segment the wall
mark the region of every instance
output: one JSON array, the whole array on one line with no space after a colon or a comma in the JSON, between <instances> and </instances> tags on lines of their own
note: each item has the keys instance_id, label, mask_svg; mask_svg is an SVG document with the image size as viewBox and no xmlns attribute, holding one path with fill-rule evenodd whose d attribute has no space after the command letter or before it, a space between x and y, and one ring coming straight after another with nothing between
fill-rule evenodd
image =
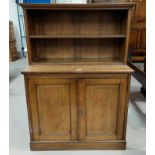
<instances>
[{"instance_id":1,"label":"wall","mask_svg":"<svg viewBox=\"0 0 155 155\"><path fill-rule=\"evenodd\" d=\"M17 50L20 51L21 51L20 38L20 31L19 27L18 18L17 8L15 0L9 0L9 20L11 20L13 22L15 34L16 40Z\"/></svg>"}]
</instances>

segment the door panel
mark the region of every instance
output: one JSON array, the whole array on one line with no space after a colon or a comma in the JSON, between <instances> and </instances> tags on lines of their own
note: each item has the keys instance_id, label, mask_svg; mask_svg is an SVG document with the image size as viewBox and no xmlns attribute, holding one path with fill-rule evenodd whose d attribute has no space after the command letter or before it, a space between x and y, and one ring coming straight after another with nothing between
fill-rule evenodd
<instances>
[{"instance_id":1,"label":"door panel","mask_svg":"<svg viewBox=\"0 0 155 155\"><path fill-rule=\"evenodd\" d=\"M34 91L35 98L37 99L33 100L33 95L30 95L31 110L32 116L34 121L32 123L33 128L32 129L34 134L33 136L34 140L52 140L57 141L55 140L63 141L76 140L77 138L77 123L76 119L77 115L76 109L77 111L76 98L76 81L72 80L65 80L61 79L57 80L53 79L39 79L37 78L30 86L30 94ZM34 122L38 122L34 124Z\"/></svg>"},{"instance_id":2,"label":"door panel","mask_svg":"<svg viewBox=\"0 0 155 155\"><path fill-rule=\"evenodd\" d=\"M68 114L70 113L69 96L69 85L39 85L38 84L37 89L38 106L40 121L40 128L42 136L55 136L59 135L66 136L66 135L70 136L70 117ZM52 120L50 119L53 118Z\"/></svg>"},{"instance_id":3,"label":"door panel","mask_svg":"<svg viewBox=\"0 0 155 155\"><path fill-rule=\"evenodd\" d=\"M115 136L116 125L117 113L118 100L119 86L117 85L88 85L86 88L86 126L87 124L86 131L86 135L89 139L94 137L102 138L102 136L114 135ZM95 124L93 123L92 122L92 121L96 123ZM109 98L107 97L108 95L109 97Z\"/></svg>"},{"instance_id":4,"label":"door panel","mask_svg":"<svg viewBox=\"0 0 155 155\"><path fill-rule=\"evenodd\" d=\"M126 102L123 96L124 95L126 96L126 79L85 79L87 80L83 80L83 85L86 87L80 91L85 95L85 100L81 101L84 104L80 104L80 110L79 114L83 112L83 115L79 115L80 119L78 119L82 121L80 130L84 130L80 132L81 136L80 134L81 139L80 140L96 141L101 140L106 140L123 139L123 129L124 115L125 111L124 109ZM123 80L125 83L122 83Z\"/></svg>"}]
</instances>

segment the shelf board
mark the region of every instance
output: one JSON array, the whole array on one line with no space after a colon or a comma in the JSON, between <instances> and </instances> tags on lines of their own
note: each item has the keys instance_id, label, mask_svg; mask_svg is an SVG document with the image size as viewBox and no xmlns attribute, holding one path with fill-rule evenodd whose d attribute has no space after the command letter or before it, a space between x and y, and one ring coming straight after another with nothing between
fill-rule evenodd
<instances>
[{"instance_id":1,"label":"shelf board","mask_svg":"<svg viewBox=\"0 0 155 155\"><path fill-rule=\"evenodd\" d=\"M81 4L32 4L20 3L19 5L25 9L39 9L46 10L44 9L53 10L103 10L120 9L129 9L134 6L135 6L135 3L131 2L121 2L111 3L113 2L108 3L104 2L106 3L97 3L99 4L95 3Z\"/></svg>"},{"instance_id":2,"label":"shelf board","mask_svg":"<svg viewBox=\"0 0 155 155\"><path fill-rule=\"evenodd\" d=\"M40 65L30 65L30 66L26 68L26 70L21 73L25 73L23 74L31 73L35 73L35 76L38 72L38 74L42 74L57 73L61 73L59 74L65 73L63 74L70 73L102 73L100 74L107 73L113 73L111 74L117 73L115 74L122 73L130 73L134 71L129 67L126 65L107 65L109 66L105 65L55 65L57 64L50 66L52 65L42 65L38 64Z\"/></svg>"},{"instance_id":3,"label":"shelf board","mask_svg":"<svg viewBox=\"0 0 155 155\"><path fill-rule=\"evenodd\" d=\"M36 38L41 39L46 38L44 39L48 38L46 39L50 38L48 39L53 38L76 38L74 39L79 38L124 38L127 36L123 34L117 34L115 35L30 35L29 38L38 39Z\"/></svg>"}]
</instances>

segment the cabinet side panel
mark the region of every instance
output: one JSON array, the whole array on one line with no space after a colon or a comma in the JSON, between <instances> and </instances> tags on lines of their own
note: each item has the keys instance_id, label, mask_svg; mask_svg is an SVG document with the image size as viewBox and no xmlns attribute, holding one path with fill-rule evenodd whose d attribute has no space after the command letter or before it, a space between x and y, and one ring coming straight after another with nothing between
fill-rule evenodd
<instances>
[{"instance_id":1,"label":"cabinet side panel","mask_svg":"<svg viewBox=\"0 0 155 155\"><path fill-rule=\"evenodd\" d=\"M29 127L30 138L31 142L33 139L32 126L32 119L31 114L30 101L29 91L29 87L28 82L29 84L29 78L28 80L27 76L24 75L25 89L26 98L27 106L28 115Z\"/></svg>"},{"instance_id":2,"label":"cabinet side panel","mask_svg":"<svg viewBox=\"0 0 155 155\"><path fill-rule=\"evenodd\" d=\"M126 119L125 119L127 114L126 113L127 107L128 109L127 96L127 82L128 82L127 78L123 78L125 79L121 79L120 87L119 98L119 105L118 114L117 118L118 116L117 127L117 139L124 139L125 137L123 135L124 130L124 126L126 126Z\"/></svg>"},{"instance_id":3,"label":"cabinet side panel","mask_svg":"<svg viewBox=\"0 0 155 155\"><path fill-rule=\"evenodd\" d=\"M31 20L28 15L27 10L24 9L23 11L25 24L26 34L26 39L27 47L28 61L30 65L32 61L32 54L31 50L32 46L31 48L31 42L29 36L30 32L33 31L33 27L32 29L30 25Z\"/></svg>"},{"instance_id":4,"label":"cabinet side panel","mask_svg":"<svg viewBox=\"0 0 155 155\"><path fill-rule=\"evenodd\" d=\"M126 20L123 22L127 23L123 25L127 25L125 26L126 28L126 33L125 31L126 35L125 42L123 46L121 47L122 53L122 60L124 63L125 65L127 62L128 53L129 43L129 34L131 19L131 10L128 10L128 12Z\"/></svg>"}]
</instances>

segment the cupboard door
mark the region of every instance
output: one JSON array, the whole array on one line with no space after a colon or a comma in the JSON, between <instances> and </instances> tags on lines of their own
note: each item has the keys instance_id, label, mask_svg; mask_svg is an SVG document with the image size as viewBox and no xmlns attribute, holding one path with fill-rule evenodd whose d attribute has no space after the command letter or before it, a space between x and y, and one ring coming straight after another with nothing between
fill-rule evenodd
<instances>
[{"instance_id":1,"label":"cupboard door","mask_svg":"<svg viewBox=\"0 0 155 155\"><path fill-rule=\"evenodd\" d=\"M32 131L31 140L44 141L67 141L76 140L77 138L77 118L76 90L76 82L75 80L63 79L59 79L39 78L33 78L29 80L28 84L29 102L28 101L29 112L31 116L31 125Z\"/></svg>"},{"instance_id":2,"label":"cupboard door","mask_svg":"<svg viewBox=\"0 0 155 155\"><path fill-rule=\"evenodd\" d=\"M84 141L97 141L108 140L123 139L124 135L124 128L125 122L124 124L125 116L126 98L127 80L125 79L88 79L84 80L81 80L79 84L79 92L80 97L79 104L79 135L79 140Z\"/></svg>"}]
</instances>

